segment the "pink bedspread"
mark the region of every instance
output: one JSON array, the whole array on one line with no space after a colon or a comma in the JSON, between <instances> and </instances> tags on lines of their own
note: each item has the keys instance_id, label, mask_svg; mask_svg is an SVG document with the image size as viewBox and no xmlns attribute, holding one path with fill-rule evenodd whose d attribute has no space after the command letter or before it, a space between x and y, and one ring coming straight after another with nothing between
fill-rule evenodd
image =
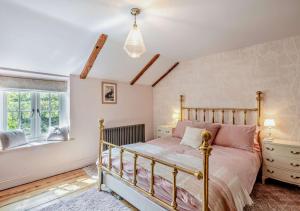
<instances>
[{"instance_id":1,"label":"pink bedspread","mask_svg":"<svg viewBox=\"0 0 300 211\"><path fill-rule=\"evenodd\" d=\"M222 204L222 209L227 210L241 210L241 207L238 207L236 197L242 197L232 193L234 189L230 184L233 180L238 180L238 182L248 194L250 194L256 179L257 174L261 164L260 156L257 152L253 152L232 148L213 145L213 149L210 157L209 166L210 179L209 186L209 191L210 195L209 202L209 206L211 210L218 210L217 202ZM163 150L159 153L167 154L170 153L174 155L185 155L192 156L196 158L202 159L202 153L198 150L192 148L188 146L180 145L180 139L172 137L165 137L147 142L146 145L150 148L156 146ZM200 210L201 202L193 195L182 187L178 187L177 192L177 202L179 210ZM169 203L171 202L172 194L172 184L168 179L155 175L154 191L156 196ZM138 186L146 190L149 190L149 186L150 172L141 166L138 166L137 182ZM133 163L125 160L123 174L125 179L132 180L133 176ZM112 157L112 167L115 172L119 172L119 153L114 153ZM108 161L107 150L103 157L103 165L108 166ZM193 165L186 163L185 167L189 167L193 170ZM136 147L133 145L128 145L128 148ZM139 151L137 146L134 150Z\"/></svg>"}]
</instances>

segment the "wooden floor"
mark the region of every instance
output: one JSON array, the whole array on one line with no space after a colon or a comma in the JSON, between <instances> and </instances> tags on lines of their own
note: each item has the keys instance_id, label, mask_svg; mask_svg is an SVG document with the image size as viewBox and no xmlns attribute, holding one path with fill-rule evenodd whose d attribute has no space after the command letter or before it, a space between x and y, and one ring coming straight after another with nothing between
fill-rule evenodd
<instances>
[{"instance_id":1,"label":"wooden floor","mask_svg":"<svg viewBox=\"0 0 300 211\"><path fill-rule=\"evenodd\" d=\"M87 175L83 169L79 169L44 179L16 187L1 191L0 192L0 211L12 211L33 210L48 206L59 201L63 198L75 196L87 190L88 189L96 187L97 180ZM124 201L123 203L127 206L131 208L131 206Z\"/></svg>"}]
</instances>

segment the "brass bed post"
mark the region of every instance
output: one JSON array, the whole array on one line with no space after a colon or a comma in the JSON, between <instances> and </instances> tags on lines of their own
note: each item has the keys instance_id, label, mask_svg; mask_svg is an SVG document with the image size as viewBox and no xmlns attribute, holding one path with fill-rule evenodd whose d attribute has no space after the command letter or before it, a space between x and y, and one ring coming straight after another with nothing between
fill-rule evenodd
<instances>
[{"instance_id":1,"label":"brass bed post","mask_svg":"<svg viewBox=\"0 0 300 211\"><path fill-rule=\"evenodd\" d=\"M183 119L183 103L184 99L183 95L180 95L180 121L184 120Z\"/></svg>"},{"instance_id":2,"label":"brass bed post","mask_svg":"<svg viewBox=\"0 0 300 211\"><path fill-rule=\"evenodd\" d=\"M102 176L102 153L103 149L104 133L104 120L102 119L100 120L99 121L99 127L100 133L99 146L98 163L98 191L101 191L102 179L103 179Z\"/></svg>"},{"instance_id":3,"label":"brass bed post","mask_svg":"<svg viewBox=\"0 0 300 211\"><path fill-rule=\"evenodd\" d=\"M260 126L261 118L261 107L262 93L261 91L257 91L256 93L257 109L257 126Z\"/></svg>"},{"instance_id":4,"label":"brass bed post","mask_svg":"<svg viewBox=\"0 0 300 211\"><path fill-rule=\"evenodd\" d=\"M155 161L153 160L151 160L151 172L150 181L150 185L149 192L152 197L154 194L154 171Z\"/></svg>"},{"instance_id":5,"label":"brass bed post","mask_svg":"<svg viewBox=\"0 0 300 211\"><path fill-rule=\"evenodd\" d=\"M177 207L177 201L176 203L177 195L177 188L176 181L176 177L178 173L178 172L177 168L173 168L173 173L172 171L173 179L173 184L172 195L172 199L171 206L172 206L175 211Z\"/></svg>"},{"instance_id":6,"label":"brass bed post","mask_svg":"<svg viewBox=\"0 0 300 211\"><path fill-rule=\"evenodd\" d=\"M182 95L180 95L180 119L182 122L183 118L183 106L184 96Z\"/></svg>"},{"instance_id":7,"label":"brass bed post","mask_svg":"<svg viewBox=\"0 0 300 211\"><path fill-rule=\"evenodd\" d=\"M123 163L123 157L124 149L122 148L120 148L120 165L119 169L120 167L119 171L119 175L122 179L123 175L123 166L124 168Z\"/></svg>"},{"instance_id":8,"label":"brass bed post","mask_svg":"<svg viewBox=\"0 0 300 211\"><path fill-rule=\"evenodd\" d=\"M137 184L137 159L138 157L136 153L134 153L134 164L133 179L133 185L136 186Z\"/></svg>"},{"instance_id":9,"label":"brass bed post","mask_svg":"<svg viewBox=\"0 0 300 211\"><path fill-rule=\"evenodd\" d=\"M207 211L209 210L208 206L209 190L209 157L212 149L209 143L209 141L211 138L211 134L206 130L204 131L203 131L201 135L202 137L202 145L200 146L200 150L202 150L203 154L203 194L202 207L202 211Z\"/></svg>"},{"instance_id":10,"label":"brass bed post","mask_svg":"<svg viewBox=\"0 0 300 211\"><path fill-rule=\"evenodd\" d=\"M222 111L222 124L224 124L224 109L222 109L221 113Z\"/></svg>"}]
</instances>

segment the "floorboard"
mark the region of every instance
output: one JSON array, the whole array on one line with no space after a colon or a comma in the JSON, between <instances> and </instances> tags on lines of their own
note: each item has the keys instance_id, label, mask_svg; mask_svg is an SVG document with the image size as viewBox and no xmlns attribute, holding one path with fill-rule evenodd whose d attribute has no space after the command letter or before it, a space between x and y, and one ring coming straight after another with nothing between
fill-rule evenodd
<instances>
[{"instance_id":1,"label":"floorboard","mask_svg":"<svg viewBox=\"0 0 300 211\"><path fill-rule=\"evenodd\" d=\"M55 203L65 197L70 197L74 195L79 194L94 186L96 186L97 180L91 177L82 169L76 170L61 174L51 177L33 182L12 188L0 191L0 211L30 210L34 210L38 208L49 206L50 204Z\"/></svg>"}]
</instances>

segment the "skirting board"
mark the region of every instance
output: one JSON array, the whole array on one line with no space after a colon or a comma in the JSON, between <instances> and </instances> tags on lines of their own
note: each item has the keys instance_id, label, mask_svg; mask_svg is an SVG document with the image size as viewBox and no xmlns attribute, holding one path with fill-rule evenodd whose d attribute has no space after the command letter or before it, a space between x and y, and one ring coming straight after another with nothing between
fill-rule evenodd
<instances>
[{"instance_id":1,"label":"skirting board","mask_svg":"<svg viewBox=\"0 0 300 211\"><path fill-rule=\"evenodd\" d=\"M37 174L29 174L24 176L13 178L8 180L4 180L0 181L0 190L2 190L14 187L20 185L28 183L41 179L63 173L77 169L87 166L91 164L95 164L97 156L92 156L84 158L77 160L76 160L55 166L49 167L47 170Z\"/></svg>"},{"instance_id":2,"label":"skirting board","mask_svg":"<svg viewBox=\"0 0 300 211\"><path fill-rule=\"evenodd\" d=\"M167 211L164 208L152 201L132 188L127 185L123 182L108 174L107 175L104 171L103 176L103 181L106 186L107 187L116 193L130 203L135 207L142 211L154 211L152 210L159 211Z\"/></svg>"}]
</instances>

